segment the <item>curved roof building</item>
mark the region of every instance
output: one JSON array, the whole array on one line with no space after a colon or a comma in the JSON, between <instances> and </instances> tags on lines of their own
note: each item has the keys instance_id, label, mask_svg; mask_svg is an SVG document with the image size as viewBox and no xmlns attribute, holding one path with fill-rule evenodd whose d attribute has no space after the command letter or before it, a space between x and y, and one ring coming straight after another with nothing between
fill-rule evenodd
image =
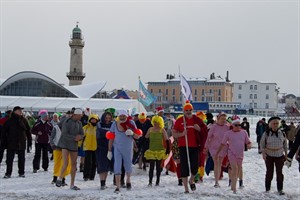
<instances>
[{"instance_id":1,"label":"curved roof building","mask_svg":"<svg viewBox=\"0 0 300 200\"><path fill-rule=\"evenodd\" d=\"M16 74L12 76L3 82L0 86L0 95L11 96L24 96L47 97L64 97L91 98L104 88L107 82L99 82L83 85L75 86L71 86L65 87L54 80L43 74L37 72L29 71L24 71Z\"/></svg>"}]
</instances>

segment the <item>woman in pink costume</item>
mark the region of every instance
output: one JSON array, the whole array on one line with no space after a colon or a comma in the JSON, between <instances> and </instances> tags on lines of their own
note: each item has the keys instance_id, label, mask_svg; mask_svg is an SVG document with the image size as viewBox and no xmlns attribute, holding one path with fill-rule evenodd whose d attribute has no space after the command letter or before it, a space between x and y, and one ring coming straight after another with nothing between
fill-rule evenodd
<instances>
[{"instance_id":1,"label":"woman in pink costume","mask_svg":"<svg viewBox=\"0 0 300 200\"><path fill-rule=\"evenodd\" d=\"M217 155L218 148L221 146L221 143L225 133L226 132L230 130L229 126L227 125L226 118L227 117L226 113L223 113L223 112L218 114L217 118L217 122L210 127L210 128L205 146L206 150L208 150L210 153L213 159L214 163L214 169L215 183L214 187L220 187L218 182L220 177L222 161L227 154L227 149L225 146L220 153Z\"/></svg>"}]
</instances>

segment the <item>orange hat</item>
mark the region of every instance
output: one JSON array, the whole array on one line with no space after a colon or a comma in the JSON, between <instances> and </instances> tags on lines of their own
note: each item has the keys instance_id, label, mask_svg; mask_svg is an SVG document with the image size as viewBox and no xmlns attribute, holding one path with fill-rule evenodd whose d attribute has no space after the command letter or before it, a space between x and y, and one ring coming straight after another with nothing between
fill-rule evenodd
<instances>
[{"instance_id":1,"label":"orange hat","mask_svg":"<svg viewBox=\"0 0 300 200\"><path fill-rule=\"evenodd\" d=\"M196 116L198 116L202 121L203 119L203 121L207 119L207 118L204 112L200 111L198 111L197 113L196 111Z\"/></svg>"},{"instance_id":2,"label":"orange hat","mask_svg":"<svg viewBox=\"0 0 300 200\"><path fill-rule=\"evenodd\" d=\"M147 115L143 112L138 115L138 119L142 119L140 120L146 119Z\"/></svg>"},{"instance_id":3,"label":"orange hat","mask_svg":"<svg viewBox=\"0 0 300 200\"><path fill-rule=\"evenodd\" d=\"M187 100L185 104L183 109L184 111L189 110L193 110L193 107L191 103Z\"/></svg>"}]
</instances>

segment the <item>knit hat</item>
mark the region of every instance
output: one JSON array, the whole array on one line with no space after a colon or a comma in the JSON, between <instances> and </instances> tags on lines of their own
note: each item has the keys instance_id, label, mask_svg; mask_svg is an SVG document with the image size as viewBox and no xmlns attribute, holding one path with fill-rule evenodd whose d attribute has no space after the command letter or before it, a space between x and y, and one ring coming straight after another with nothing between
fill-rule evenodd
<instances>
[{"instance_id":1,"label":"knit hat","mask_svg":"<svg viewBox=\"0 0 300 200\"><path fill-rule=\"evenodd\" d=\"M281 118L277 116L275 116L271 117L268 121L268 125L271 121L276 120L281 120Z\"/></svg>"},{"instance_id":2,"label":"knit hat","mask_svg":"<svg viewBox=\"0 0 300 200\"><path fill-rule=\"evenodd\" d=\"M138 119L144 120L144 118L145 120L147 116L146 113L143 112L138 115Z\"/></svg>"},{"instance_id":3,"label":"knit hat","mask_svg":"<svg viewBox=\"0 0 300 200\"><path fill-rule=\"evenodd\" d=\"M73 113L74 114L82 115L83 113L83 112L80 108L76 108Z\"/></svg>"},{"instance_id":4,"label":"knit hat","mask_svg":"<svg viewBox=\"0 0 300 200\"><path fill-rule=\"evenodd\" d=\"M128 116L128 114L126 110L118 110L118 116L119 116L123 115Z\"/></svg>"},{"instance_id":5,"label":"knit hat","mask_svg":"<svg viewBox=\"0 0 300 200\"><path fill-rule=\"evenodd\" d=\"M239 123L240 123L240 119L236 119L231 122L233 125Z\"/></svg>"},{"instance_id":6,"label":"knit hat","mask_svg":"<svg viewBox=\"0 0 300 200\"><path fill-rule=\"evenodd\" d=\"M40 110L39 113L39 117L40 115L41 119L46 118L44 117L48 116L48 111L46 110Z\"/></svg>"},{"instance_id":7,"label":"knit hat","mask_svg":"<svg viewBox=\"0 0 300 200\"><path fill-rule=\"evenodd\" d=\"M184 111L189 110L193 110L193 107L191 103L187 100L183 108Z\"/></svg>"}]
</instances>

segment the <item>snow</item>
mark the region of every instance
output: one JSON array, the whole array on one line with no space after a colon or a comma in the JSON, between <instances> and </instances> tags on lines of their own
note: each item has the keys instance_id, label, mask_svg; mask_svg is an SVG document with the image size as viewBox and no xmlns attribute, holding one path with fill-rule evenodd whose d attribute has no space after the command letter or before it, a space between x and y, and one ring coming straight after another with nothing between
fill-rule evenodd
<instances>
[{"instance_id":1,"label":"snow","mask_svg":"<svg viewBox=\"0 0 300 200\"><path fill-rule=\"evenodd\" d=\"M276 173L274 176L270 193L266 193L264 188L265 166L260 154L257 153L257 146L255 132L255 124L259 118L250 118L251 128L251 140L254 147L245 153L245 157L243 165L244 173L244 182L245 188L237 190L237 194L233 194L228 185L228 177L225 172L224 177L220 182L221 188L214 188L213 172L208 176L204 176L204 182L196 184L197 190L189 194L183 194L184 190L183 186L177 186L177 178L175 174L165 175L165 171L162 174L160 186L147 187L148 181L148 173L141 170L134 166L134 170L131 181L132 183L132 191L127 191L123 188L119 194L114 193L115 186L113 186L112 175L108 176L107 184L108 188L105 190L100 190L100 181L97 175L94 181L83 181L83 177L82 173L77 172L75 184L82 189L79 191L71 191L68 186L62 188L58 188L51 184L53 162L50 161L49 171L45 172L41 170L34 174L32 172L32 163L34 152L26 154L26 178L19 178L17 171L17 158L15 158L14 167L12 178L8 179L3 179L6 167L5 162L2 162L0 169L0 199L4 199L8 200L15 199L41 200L45 199L54 200L59 199L63 200L72 199L84 200L89 199L202 199L206 200L229 199L246 200L244 199L258 200L267 199L274 200L278 199L282 200L295 199L299 199L300 191L300 174L298 170L298 162L294 160L291 168L284 167L283 172L285 177L284 186L285 196L279 196L276 189ZM70 177L67 177L67 183L69 183Z\"/></svg>"}]
</instances>

